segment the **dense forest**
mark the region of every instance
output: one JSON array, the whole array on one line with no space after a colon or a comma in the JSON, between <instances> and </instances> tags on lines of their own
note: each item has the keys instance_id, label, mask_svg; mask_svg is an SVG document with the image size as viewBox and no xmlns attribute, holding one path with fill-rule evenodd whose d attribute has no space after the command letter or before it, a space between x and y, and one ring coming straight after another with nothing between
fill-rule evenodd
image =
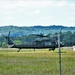
<instances>
[{"instance_id":1,"label":"dense forest","mask_svg":"<svg viewBox=\"0 0 75 75\"><path fill-rule=\"evenodd\" d=\"M52 37L50 36L56 35L56 33L59 33L61 28L62 28L61 33L61 42L66 46L71 46L75 45L75 27L67 27L59 25L58 26L54 25L48 26L39 26L41 25L37 26L25 27L21 27L10 25L8 26L4 26L0 27L0 47L4 47L2 48L7 47L8 47L7 41L6 40L4 36L2 35L4 35L8 36L9 30L11 32L10 35L10 36L14 43L18 44L25 43L27 41L31 42L31 40L34 40L38 38L33 36L35 35L32 34L41 34L46 36L46 35L50 37L51 38L49 39L55 40L56 38L56 36ZM40 37L39 39L41 39Z\"/></svg>"}]
</instances>

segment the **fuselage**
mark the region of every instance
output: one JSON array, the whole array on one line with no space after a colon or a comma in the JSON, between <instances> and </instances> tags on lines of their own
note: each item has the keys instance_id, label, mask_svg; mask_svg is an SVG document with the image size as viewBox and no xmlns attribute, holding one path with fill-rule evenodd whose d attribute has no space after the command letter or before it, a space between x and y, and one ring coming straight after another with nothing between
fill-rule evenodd
<instances>
[{"instance_id":1,"label":"fuselage","mask_svg":"<svg viewBox=\"0 0 75 75\"><path fill-rule=\"evenodd\" d=\"M51 48L52 50L56 50L54 49L58 47L58 45L57 41L50 40L50 38L46 38L45 40L45 38L40 40L30 41L23 44L19 44L17 45L13 43L9 36L5 38L7 39L5 40L7 40L9 45L10 45L11 48L18 48L19 50L18 51L19 53L20 49L26 48L27 49L38 49L49 48L50 49ZM60 47L63 47L63 44L60 43Z\"/></svg>"},{"instance_id":2,"label":"fuselage","mask_svg":"<svg viewBox=\"0 0 75 75\"><path fill-rule=\"evenodd\" d=\"M36 42L32 42L28 43L30 42L24 44L14 45L11 46L11 48L21 48L19 49L26 48L33 48L37 49L46 48L51 48L56 47L56 44L50 41L34 41Z\"/></svg>"}]
</instances>

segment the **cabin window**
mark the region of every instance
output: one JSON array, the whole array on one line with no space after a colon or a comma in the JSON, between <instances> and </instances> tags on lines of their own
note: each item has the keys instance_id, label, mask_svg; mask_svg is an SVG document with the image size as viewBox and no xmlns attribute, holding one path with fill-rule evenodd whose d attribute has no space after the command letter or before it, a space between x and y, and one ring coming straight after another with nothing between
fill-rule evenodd
<instances>
[{"instance_id":1,"label":"cabin window","mask_svg":"<svg viewBox=\"0 0 75 75\"><path fill-rule=\"evenodd\" d=\"M51 42L45 42L45 45L51 45Z\"/></svg>"}]
</instances>

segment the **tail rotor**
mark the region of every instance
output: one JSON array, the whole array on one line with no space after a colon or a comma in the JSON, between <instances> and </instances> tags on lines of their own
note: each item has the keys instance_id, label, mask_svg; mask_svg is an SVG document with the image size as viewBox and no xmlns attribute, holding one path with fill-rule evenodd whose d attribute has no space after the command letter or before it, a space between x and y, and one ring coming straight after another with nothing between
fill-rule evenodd
<instances>
[{"instance_id":1,"label":"tail rotor","mask_svg":"<svg viewBox=\"0 0 75 75\"><path fill-rule=\"evenodd\" d=\"M9 30L8 37L10 37L10 32Z\"/></svg>"},{"instance_id":2,"label":"tail rotor","mask_svg":"<svg viewBox=\"0 0 75 75\"><path fill-rule=\"evenodd\" d=\"M10 38L10 30L8 34L9 35L3 35L6 39Z\"/></svg>"},{"instance_id":3,"label":"tail rotor","mask_svg":"<svg viewBox=\"0 0 75 75\"><path fill-rule=\"evenodd\" d=\"M14 44L10 38L10 32L9 30L8 36L3 35L6 39L7 40L9 45L13 45Z\"/></svg>"}]
</instances>

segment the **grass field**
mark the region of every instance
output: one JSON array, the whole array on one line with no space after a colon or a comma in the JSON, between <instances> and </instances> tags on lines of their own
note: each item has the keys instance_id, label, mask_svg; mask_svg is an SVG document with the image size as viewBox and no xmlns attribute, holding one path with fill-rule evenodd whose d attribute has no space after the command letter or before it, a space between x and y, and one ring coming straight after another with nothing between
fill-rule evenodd
<instances>
[{"instance_id":1,"label":"grass field","mask_svg":"<svg viewBox=\"0 0 75 75\"><path fill-rule=\"evenodd\" d=\"M0 75L59 75L59 65L58 52L57 50L53 51L48 51L48 49L44 50L46 49L42 50L35 50L37 51L31 50L26 49L28 50L22 50L19 52L16 51L19 49L0 49ZM75 51L67 50L63 50L61 54L62 54L62 75L75 75Z\"/></svg>"}]
</instances>

